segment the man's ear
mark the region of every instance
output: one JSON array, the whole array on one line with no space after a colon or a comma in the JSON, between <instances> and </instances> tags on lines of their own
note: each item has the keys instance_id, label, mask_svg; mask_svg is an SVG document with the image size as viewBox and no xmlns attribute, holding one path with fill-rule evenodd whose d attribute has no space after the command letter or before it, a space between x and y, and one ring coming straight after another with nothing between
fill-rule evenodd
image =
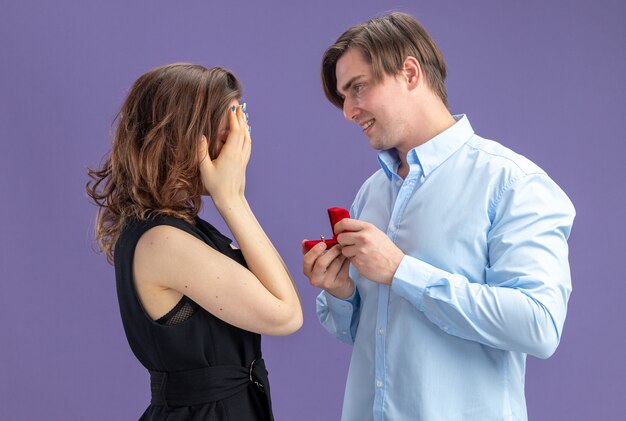
<instances>
[{"instance_id":1,"label":"man's ear","mask_svg":"<svg viewBox=\"0 0 626 421\"><path fill-rule=\"evenodd\" d=\"M420 64L416 58L412 56L407 56L404 61L403 66L403 75L405 79L410 90L414 89L416 87L421 83L422 79L422 70Z\"/></svg>"}]
</instances>

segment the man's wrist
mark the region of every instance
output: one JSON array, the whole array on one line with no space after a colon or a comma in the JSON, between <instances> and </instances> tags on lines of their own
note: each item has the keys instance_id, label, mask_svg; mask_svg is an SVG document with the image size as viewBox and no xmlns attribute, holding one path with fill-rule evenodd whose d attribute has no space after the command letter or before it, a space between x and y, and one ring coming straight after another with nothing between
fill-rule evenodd
<instances>
[{"instance_id":1,"label":"man's wrist","mask_svg":"<svg viewBox=\"0 0 626 421\"><path fill-rule=\"evenodd\" d=\"M390 260L389 272L390 272L388 277L386 278L384 283L391 286L395 277L397 271L405 255L401 250L397 250L400 252L396 254L395 253L394 257Z\"/></svg>"},{"instance_id":2,"label":"man's wrist","mask_svg":"<svg viewBox=\"0 0 626 421\"><path fill-rule=\"evenodd\" d=\"M349 298L354 294L355 290L355 285L353 281L350 281L350 282L347 286L343 288L333 289L326 289L326 292L330 294L334 297L340 299L345 300Z\"/></svg>"}]
</instances>

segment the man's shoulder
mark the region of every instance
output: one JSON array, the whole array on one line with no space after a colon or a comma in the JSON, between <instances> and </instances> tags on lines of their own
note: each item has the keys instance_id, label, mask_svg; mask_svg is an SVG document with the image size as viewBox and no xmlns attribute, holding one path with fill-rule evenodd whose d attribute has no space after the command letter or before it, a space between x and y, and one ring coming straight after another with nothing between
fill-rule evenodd
<instances>
[{"instance_id":1,"label":"man's shoulder","mask_svg":"<svg viewBox=\"0 0 626 421\"><path fill-rule=\"evenodd\" d=\"M495 141L491 140L475 135L468 141L466 145L475 156L478 164L484 164L495 168L499 168L508 172L517 173L520 175L541 174L545 174L545 171L536 164L526 157Z\"/></svg>"}]
</instances>

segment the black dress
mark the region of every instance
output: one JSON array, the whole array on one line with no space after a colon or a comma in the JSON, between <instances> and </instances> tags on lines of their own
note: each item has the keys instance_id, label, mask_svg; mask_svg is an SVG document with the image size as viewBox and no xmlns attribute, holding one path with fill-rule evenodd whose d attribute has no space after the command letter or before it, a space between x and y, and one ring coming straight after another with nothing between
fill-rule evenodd
<instances>
[{"instance_id":1,"label":"black dress","mask_svg":"<svg viewBox=\"0 0 626 421\"><path fill-rule=\"evenodd\" d=\"M130 222L123 230L116 244L114 251L117 291L122 320L127 338L133 353L150 372L152 397L150 405L139 420L238 420L273 420L267 374L261 355L261 336L228 324L209 313L186 296L164 317L155 322L143 309L135 289L132 273L134 252L139 239L147 230L158 225L168 225L182 230L198 238L216 250L245 266L245 261L241 252L230 247L231 241L207 222L197 218L195 226L178 219L164 216L156 216L147 220Z\"/></svg>"}]
</instances>

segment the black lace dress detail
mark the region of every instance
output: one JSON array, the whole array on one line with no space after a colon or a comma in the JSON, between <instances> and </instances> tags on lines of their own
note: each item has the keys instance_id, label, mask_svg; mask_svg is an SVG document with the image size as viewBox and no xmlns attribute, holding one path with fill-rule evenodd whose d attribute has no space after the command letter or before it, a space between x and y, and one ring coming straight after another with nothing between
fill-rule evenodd
<instances>
[{"instance_id":1,"label":"black lace dress detail","mask_svg":"<svg viewBox=\"0 0 626 421\"><path fill-rule=\"evenodd\" d=\"M183 296L176 306L165 315L158 319L156 322L163 325L170 326L178 324L183 322L189 319L196 311L200 306L194 302L186 296Z\"/></svg>"}]
</instances>

